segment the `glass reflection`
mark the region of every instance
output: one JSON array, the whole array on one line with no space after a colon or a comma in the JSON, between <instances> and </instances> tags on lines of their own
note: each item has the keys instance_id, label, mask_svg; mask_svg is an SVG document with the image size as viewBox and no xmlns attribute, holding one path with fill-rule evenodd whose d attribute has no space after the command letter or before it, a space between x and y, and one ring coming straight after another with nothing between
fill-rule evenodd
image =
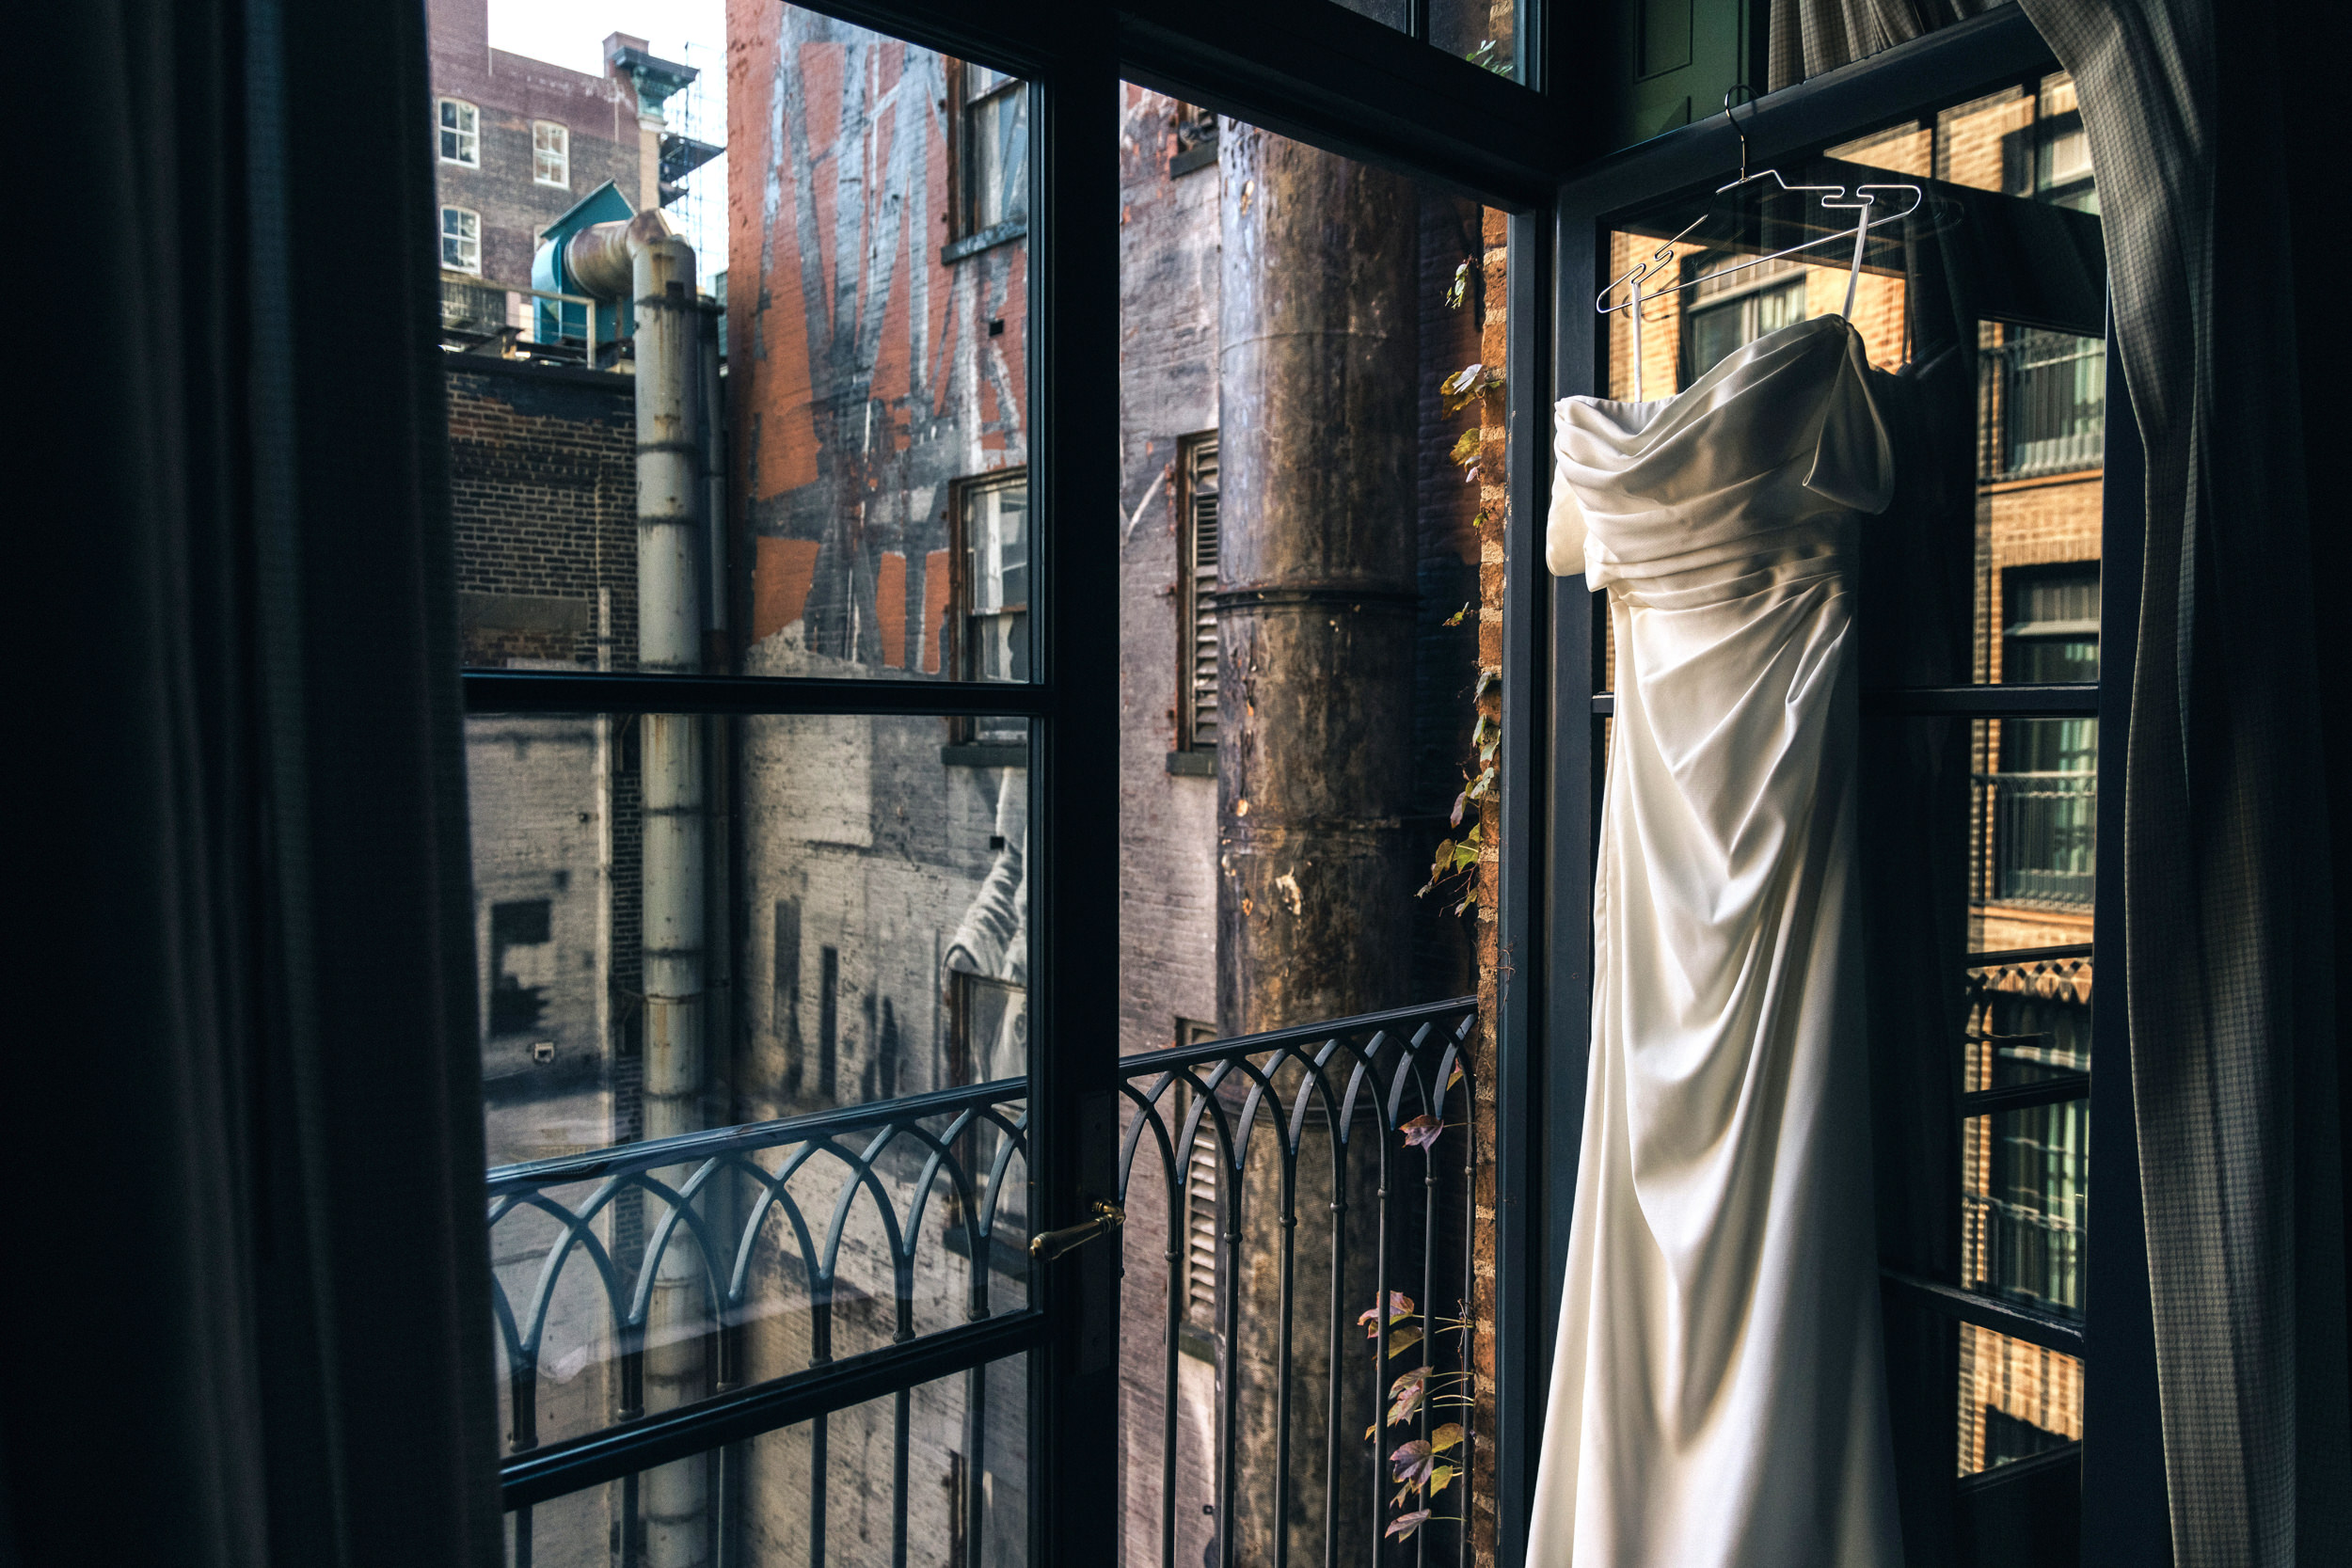
<instances>
[{"instance_id":1,"label":"glass reflection","mask_svg":"<svg viewBox=\"0 0 2352 1568\"><path fill-rule=\"evenodd\" d=\"M1958 1474L1970 1475L2051 1450L2083 1438L2083 1365L2078 1358L2025 1342L1976 1325L1960 1324L1959 1346L1961 1402L1958 1416Z\"/></svg>"}]
</instances>

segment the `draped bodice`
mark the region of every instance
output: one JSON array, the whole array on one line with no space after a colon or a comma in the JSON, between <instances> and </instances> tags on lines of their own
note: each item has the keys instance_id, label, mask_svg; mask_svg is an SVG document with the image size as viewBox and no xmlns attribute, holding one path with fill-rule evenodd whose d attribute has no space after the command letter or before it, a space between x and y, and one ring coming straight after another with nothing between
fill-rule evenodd
<instances>
[{"instance_id":1,"label":"draped bodice","mask_svg":"<svg viewBox=\"0 0 2352 1568\"><path fill-rule=\"evenodd\" d=\"M1740 347L1674 398L1637 403L1577 397L1561 404L1555 436L1555 480L1548 554L1554 574L1586 573L1588 585L1643 596L1645 591L1706 592L1708 583L1739 584L1762 568L1781 582L1845 565L1850 515L1883 512L1893 495L1894 466L1887 432L1872 399L1863 340L1841 316L1809 318Z\"/></svg>"}]
</instances>

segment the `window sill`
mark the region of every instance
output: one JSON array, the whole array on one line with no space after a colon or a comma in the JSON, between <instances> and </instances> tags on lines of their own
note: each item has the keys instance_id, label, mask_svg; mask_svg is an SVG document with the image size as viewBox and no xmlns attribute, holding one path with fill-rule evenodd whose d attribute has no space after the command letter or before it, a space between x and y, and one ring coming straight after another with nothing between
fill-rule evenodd
<instances>
[{"instance_id":1,"label":"window sill","mask_svg":"<svg viewBox=\"0 0 2352 1568\"><path fill-rule=\"evenodd\" d=\"M949 264L1000 245L1025 238L1027 232L1026 221L1025 217L1004 222L944 245L941 250L941 264Z\"/></svg>"},{"instance_id":2,"label":"window sill","mask_svg":"<svg viewBox=\"0 0 2352 1568\"><path fill-rule=\"evenodd\" d=\"M942 746L941 751L942 765L949 767L990 768L1026 768L1029 760L1029 748L1024 743L958 743Z\"/></svg>"},{"instance_id":3,"label":"window sill","mask_svg":"<svg viewBox=\"0 0 2352 1568\"><path fill-rule=\"evenodd\" d=\"M1209 140L1177 153L1170 158L1168 166L1168 178L1173 179L1205 167L1214 167L1217 163L1218 146L1216 140Z\"/></svg>"},{"instance_id":4,"label":"window sill","mask_svg":"<svg viewBox=\"0 0 2352 1568\"><path fill-rule=\"evenodd\" d=\"M1216 754L1214 748L1200 750L1172 751L1167 754L1166 770L1171 775L1177 776L1215 778L1216 769Z\"/></svg>"}]
</instances>

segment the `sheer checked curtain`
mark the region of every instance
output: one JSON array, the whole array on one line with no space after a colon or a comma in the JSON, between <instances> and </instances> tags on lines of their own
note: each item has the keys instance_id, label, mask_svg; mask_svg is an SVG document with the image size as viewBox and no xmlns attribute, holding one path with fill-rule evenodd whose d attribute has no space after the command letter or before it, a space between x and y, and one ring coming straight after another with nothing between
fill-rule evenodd
<instances>
[{"instance_id":1,"label":"sheer checked curtain","mask_svg":"<svg viewBox=\"0 0 2352 1568\"><path fill-rule=\"evenodd\" d=\"M13 1222L0 1300L0 1562L488 1567L501 1560L466 835L435 310L422 7L401 0L72 0L15 12L19 44L39 60L19 112L43 127L39 210L18 229L7 495L13 930L1 1155Z\"/></svg>"},{"instance_id":2,"label":"sheer checked curtain","mask_svg":"<svg viewBox=\"0 0 2352 1568\"><path fill-rule=\"evenodd\" d=\"M2352 1532L2347 1422L2342 1094L2335 935L2345 820L2331 821L2324 717L2346 721L2341 636L2319 657L2313 590L2334 604L2347 591L2342 518L2312 533L2304 441L2304 402L2352 372L2332 297L2296 302L2296 277L2312 277L2319 229L2341 230L2343 138L2320 106L2342 93L2304 62L2344 58L2314 28L2342 29L2322 5L2177 0L2018 0L2076 82L2100 189L2120 352L2146 453L2146 551L2125 787L2126 990L2170 1525L2182 1566L2338 1561ZM1777 88L1983 8L1964 0L1786 0L1773 6L1772 71ZM2326 365L2297 364L2316 331L2336 356Z\"/></svg>"}]
</instances>

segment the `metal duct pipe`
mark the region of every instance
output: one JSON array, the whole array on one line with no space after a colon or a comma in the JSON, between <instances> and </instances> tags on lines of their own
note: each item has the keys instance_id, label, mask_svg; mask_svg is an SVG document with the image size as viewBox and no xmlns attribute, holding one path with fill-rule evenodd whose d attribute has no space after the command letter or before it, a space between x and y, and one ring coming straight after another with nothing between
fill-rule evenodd
<instances>
[{"instance_id":1,"label":"metal duct pipe","mask_svg":"<svg viewBox=\"0 0 2352 1568\"><path fill-rule=\"evenodd\" d=\"M704 621L701 325L693 250L656 210L582 230L567 243L565 263L577 286L596 298L630 297L635 315L638 556L638 667L647 673L695 673L702 668ZM701 1130L706 1028L707 779L700 721L692 716L649 713L641 717L644 1015L644 1133L649 1140ZM648 1310L644 1364L644 1403L648 1414L692 1402L707 1392L705 1344L709 1326L700 1251L683 1224L674 1229L659 1263ZM648 1471L640 1495L650 1568L698 1568L711 1560L705 1465L689 1459ZM675 1188L691 1172L682 1165L657 1174Z\"/></svg>"}]
</instances>

